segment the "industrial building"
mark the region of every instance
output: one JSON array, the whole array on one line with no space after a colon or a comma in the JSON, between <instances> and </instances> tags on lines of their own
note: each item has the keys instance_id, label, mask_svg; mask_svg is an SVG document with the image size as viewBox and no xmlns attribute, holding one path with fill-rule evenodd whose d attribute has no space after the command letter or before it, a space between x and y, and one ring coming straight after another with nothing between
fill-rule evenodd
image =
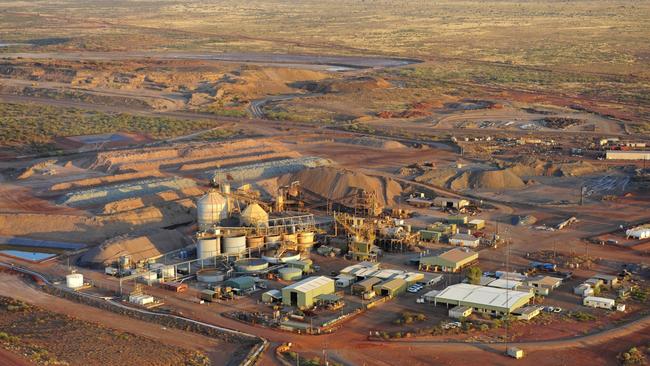
<instances>
[{"instance_id":1,"label":"industrial building","mask_svg":"<svg viewBox=\"0 0 650 366\"><path fill-rule=\"evenodd\" d=\"M334 280L324 276L319 276L315 277L310 277L286 287L282 289L282 300L283 304L300 308L312 308L318 295L331 294L335 292L335 282Z\"/></svg>"},{"instance_id":2,"label":"industrial building","mask_svg":"<svg viewBox=\"0 0 650 366\"><path fill-rule=\"evenodd\" d=\"M465 234L459 233L460 234L455 234L449 238L449 243L453 245L473 248L479 247L480 239L469 234Z\"/></svg>"},{"instance_id":3,"label":"industrial building","mask_svg":"<svg viewBox=\"0 0 650 366\"><path fill-rule=\"evenodd\" d=\"M650 151L631 151L611 150L606 151L606 159L609 160L650 160Z\"/></svg>"},{"instance_id":4,"label":"industrial building","mask_svg":"<svg viewBox=\"0 0 650 366\"><path fill-rule=\"evenodd\" d=\"M467 306L461 306L459 305L449 309L448 315L450 318L459 319L465 318L471 315L472 313L472 308Z\"/></svg>"},{"instance_id":5,"label":"industrial building","mask_svg":"<svg viewBox=\"0 0 650 366\"><path fill-rule=\"evenodd\" d=\"M437 197L433 199L433 204L438 207L451 208L459 209L469 205L471 203L467 200L463 199L452 198L446 197Z\"/></svg>"},{"instance_id":6,"label":"industrial building","mask_svg":"<svg viewBox=\"0 0 650 366\"><path fill-rule=\"evenodd\" d=\"M371 277L356 283L354 285L353 283L351 290L353 294L362 294L371 291L375 285L381 282L382 282L382 280L376 277Z\"/></svg>"},{"instance_id":7,"label":"industrial building","mask_svg":"<svg viewBox=\"0 0 650 366\"><path fill-rule=\"evenodd\" d=\"M614 287L618 285L619 281L618 277L614 275L599 274L595 274L595 275L591 277L592 279L601 280L603 285L607 287Z\"/></svg>"},{"instance_id":8,"label":"industrial building","mask_svg":"<svg viewBox=\"0 0 650 366\"><path fill-rule=\"evenodd\" d=\"M237 277L229 279L224 282L224 286L232 288L243 292L251 290L255 288L256 281L254 277L248 276L244 276L240 277Z\"/></svg>"},{"instance_id":9,"label":"industrial building","mask_svg":"<svg viewBox=\"0 0 650 366\"><path fill-rule=\"evenodd\" d=\"M473 230L481 230L485 228L485 220L481 219L473 219L468 222L468 227Z\"/></svg>"},{"instance_id":10,"label":"industrial building","mask_svg":"<svg viewBox=\"0 0 650 366\"><path fill-rule=\"evenodd\" d=\"M615 300L607 298L592 296L588 296L583 299L583 305L590 307L596 308L611 309L615 309Z\"/></svg>"},{"instance_id":11,"label":"industrial building","mask_svg":"<svg viewBox=\"0 0 650 366\"><path fill-rule=\"evenodd\" d=\"M466 266L470 265L478 260L478 253L468 250L459 248L455 248L435 256L429 256L420 258L420 262L419 266L420 270L430 271L457 272Z\"/></svg>"},{"instance_id":12,"label":"industrial building","mask_svg":"<svg viewBox=\"0 0 650 366\"><path fill-rule=\"evenodd\" d=\"M536 316L540 314L542 307L538 306L526 306L518 308L512 311L512 315L516 316L518 320L530 320Z\"/></svg>"},{"instance_id":13,"label":"industrial building","mask_svg":"<svg viewBox=\"0 0 650 366\"><path fill-rule=\"evenodd\" d=\"M535 293L538 295L542 295L546 296L553 290L560 286L563 280L560 278L548 276L537 276L539 277L532 278L525 281L526 285L534 289Z\"/></svg>"},{"instance_id":14,"label":"industrial building","mask_svg":"<svg viewBox=\"0 0 650 366\"><path fill-rule=\"evenodd\" d=\"M515 291L497 288L480 286L462 283L460 284L452 285L441 291L435 296L434 301L436 305L439 303L455 306L459 305L472 307L474 312L481 312L496 315L505 315L520 307L527 305L534 296L532 293L528 292Z\"/></svg>"},{"instance_id":15,"label":"industrial building","mask_svg":"<svg viewBox=\"0 0 650 366\"><path fill-rule=\"evenodd\" d=\"M407 283L404 279L394 278L377 284L373 286L373 289L377 295L383 296L394 297L406 291Z\"/></svg>"}]
</instances>

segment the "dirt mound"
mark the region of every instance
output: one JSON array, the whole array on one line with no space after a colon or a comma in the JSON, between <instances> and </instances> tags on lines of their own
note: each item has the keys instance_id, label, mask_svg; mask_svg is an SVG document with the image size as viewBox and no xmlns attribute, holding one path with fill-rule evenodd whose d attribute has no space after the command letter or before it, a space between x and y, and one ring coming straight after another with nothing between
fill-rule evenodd
<instances>
[{"instance_id":1,"label":"dirt mound","mask_svg":"<svg viewBox=\"0 0 650 366\"><path fill-rule=\"evenodd\" d=\"M57 161L49 159L51 160L40 161L26 168L17 178L20 179L26 179L30 177L36 173L43 173L49 171L53 169Z\"/></svg>"},{"instance_id":2,"label":"dirt mound","mask_svg":"<svg viewBox=\"0 0 650 366\"><path fill-rule=\"evenodd\" d=\"M120 174L109 176L93 178L89 178L55 184L49 189L53 191L64 190L102 185L113 183L146 178L161 177L163 176L159 171L153 170L151 171L147 171L130 173Z\"/></svg>"},{"instance_id":3,"label":"dirt mound","mask_svg":"<svg viewBox=\"0 0 650 366\"><path fill-rule=\"evenodd\" d=\"M126 255L130 255L133 261L137 262L149 258L158 256L170 251L182 248L190 243L189 239L177 231L171 230L157 229L135 237L127 236L121 236L108 240L96 247L92 248L82 255L79 261L80 265L89 266L106 266L118 260L120 256Z\"/></svg>"},{"instance_id":4,"label":"dirt mound","mask_svg":"<svg viewBox=\"0 0 650 366\"><path fill-rule=\"evenodd\" d=\"M531 157L522 157L512 162L499 162L498 165L502 168L510 169L512 172L521 177L544 176L556 176L560 177L567 176L580 176L593 173L600 170L588 162L583 161L565 162L555 162L539 160Z\"/></svg>"},{"instance_id":5,"label":"dirt mound","mask_svg":"<svg viewBox=\"0 0 650 366\"><path fill-rule=\"evenodd\" d=\"M289 68L283 68L263 67L247 66L245 69L224 75L215 85L216 89L222 92L225 97L234 95L249 99L261 97L267 95L291 93L295 92L298 82L309 80L319 80L324 79L330 75L319 71Z\"/></svg>"},{"instance_id":6,"label":"dirt mound","mask_svg":"<svg viewBox=\"0 0 650 366\"><path fill-rule=\"evenodd\" d=\"M386 140L377 138L365 137L357 137L359 138L347 139L343 139L339 141L348 144L363 146L381 149L402 149L407 147L407 146L397 141L391 140Z\"/></svg>"},{"instance_id":7,"label":"dirt mound","mask_svg":"<svg viewBox=\"0 0 650 366\"><path fill-rule=\"evenodd\" d=\"M447 186L450 180L458 174L456 169L449 167L450 168L436 169L431 169L426 171L421 175L415 178L416 182L431 184L437 186Z\"/></svg>"},{"instance_id":8,"label":"dirt mound","mask_svg":"<svg viewBox=\"0 0 650 366\"><path fill-rule=\"evenodd\" d=\"M521 188L525 186L525 184L520 177L507 168L502 170L469 171L465 172L451 182L451 188L455 190L478 189L502 189Z\"/></svg>"},{"instance_id":9,"label":"dirt mound","mask_svg":"<svg viewBox=\"0 0 650 366\"><path fill-rule=\"evenodd\" d=\"M361 77L342 79L329 79L318 82L296 83L296 86L307 90L311 92L324 93L347 93L362 92L377 89L385 89L391 87L390 82L378 77L363 76Z\"/></svg>"},{"instance_id":10,"label":"dirt mound","mask_svg":"<svg viewBox=\"0 0 650 366\"><path fill-rule=\"evenodd\" d=\"M375 192L379 203L384 206L395 205L402 191L400 184L393 180L379 177L372 177L359 172L331 167L318 167L316 168L306 169L294 174L286 175L279 178L279 184L285 185L295 181L300 181L302 189L304 189L331 200L341 200L350 199L349 196L355 193L358 189L362 189L368 192Z\"/></svg>"},{"instance_id":11,"label":"dirt mound","mask_svg":"<svg viewBox=\"0 0 650 366\"><path fill-rule=\"evenodd\" d=\"M380 118L388 119L389 118L412 118L423 117L431 115L430 109L433 108L433 104L428 102L414 102L407 108L401 111L390 111L388 110L379 112L377 115Z\"/></svg>"}]
</instances>

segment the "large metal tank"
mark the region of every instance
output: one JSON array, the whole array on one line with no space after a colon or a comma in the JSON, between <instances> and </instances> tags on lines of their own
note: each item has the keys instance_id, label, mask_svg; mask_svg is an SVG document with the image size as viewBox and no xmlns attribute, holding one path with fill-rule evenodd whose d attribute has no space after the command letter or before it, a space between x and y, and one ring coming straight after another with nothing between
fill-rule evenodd
<instances>
[{"instance_id":1,"label":"large metal tank","mask_svg":"<svg viewBox=\"0 0 650 366\"><path fill-rule=\"evenodd\" d=\"M298 268L282 268L278 270L279 277L283 280L287 281L291 281L300 279L302 276L302 270Z\"/></svg>"},{"instance_id":2,"label":"large metal tank","mask_svg":"<svg viewBox=\"0 0 650 366\"><path fill-rule=\"evenodd\" d=\"M226 255L237 255L243 252L245 252L246 248L246 235L240 235L238 236L224 236L222 239L222 253Z\"/></svg>"},{"instance_id":3,"label":"large metal tank","mask_svg":"<svg viewBox=\"0 0 650 366\"><path fill-rule=\"evenodd\" d=\"M218 236L199 234L197 237L197 259L207 259L215 256L220 255L220 237Z\"/></svg>"},{"instance_id":4,"label":"large metal tank","mask_svg":"<svg viewBox=\"0 0 650 366\"><path fill-rule=\"evenodd\" d=\"M251 203L243 210L240 216L240 221L243 226L268 226L268 222L269 218L268 214L259 204L255 203Z\"/></svg>"},{"instance_id":5,"label":"large metal tank","mask_svg":"<svg viewBox=\"0 0 650 366\"><path fill-rule=\"evenodd\" d=\"M84 282L83 277L83 275L79 273L71 273L73 274L68 274L66 277L66 285L68 288L75 289L82 287L83 287Z\"/></svg>"},{"instance_id":6,"label":"large metal tank","mask_svg":"<svg viewBox=\"0 0 650 366\"><path fill-rule=\"evenodd\" d=\"M221 186L221 190L223 194L230 194L231 190L231 187L229 183L222 183Z\"/></svg>"},{"instance_id":7,"label":"large metal tank","mask_svg":"<svg viewBox=\"0 0 650 366\"><path fill-rule=\"evenodd\" d=\"M239 260L235 262L235 267L238 272L254 272L261 271L267 269L269 265L267 261L259 258L249 258L245 259Z\"/></svg>"},{"instance_id":8,"label":"large metal tank","mask_svg":"<svg viewBox=\"0 0 650 366\"><path fill-rule=\"evenodd\" d=\"M272 243L279 242L281 239L281 235L269 235L264 238L265 243Z\"/></svg>"},{"instance_id":9,"label":"large metal tank","mask_svg":"<svg viewBox=\"0 0 650 366\"><path fill-rule=\"evenodd\" d=\"M209 192L200 198L197 202L197 219L200 230L205 230L214 225L218 225L220 222L228 217L228 204L226 199L216 190L210 190Z\"/></svg>"},{"instance_id":10,"label":"large metal tank","mask_svg":"<svg viewBox=\"0 0 650 366\"><path fill-rule=\"evenodd\" d=\"M265 253L261 258L272 264L283 263L287 263L285 262L300 260L300 253L292 251L288 251L284 253L281 257L278 257L275 250L270 250Z\"/></svg>"},{"instance_id":11,"label":"large metal tank","mask_svg":"<svg viewBox=\"0 0 650 366\"><path fill-rule=\"evenodd\" d=\"M212 283L221 282L225 280L225 273L222 271L214 269L205 269L203 270L199 270L196 275L199 282L208 283Z\"/></svg>"},{"instance_id":12,"label":"large metal tank","mask_svg":"<svg viewBox=\"0 0 650 366\"><path fill-rule=\"evenodd\" d=\"M283 234L282 236L282 240L288 242L297 243L297 234L293 233L295 234Z\"/></svg>"},{"instance_id":13,"label":"large metal tank","mask_svg":"<svg viewBox=\"0 0 650 366\"><path fill-rule=\"evenodd\" d=\"M247 237L247 247L250 248L258 248L263 246L264 242L264 237L262 236L250 236L252 237Z\"/></svg>"},{"instance_id":14,"label":"large metal tank","mask_svg":"<svg viewBox=\"0 0 650 366\"><path fill-rule=\"evenodd\" d=\"M314 242L314 238L315 236L314 232L300 232L298 235L298 243L302 246L309 246L309 247L313 246Z\"/></svg>"}]
</instances>

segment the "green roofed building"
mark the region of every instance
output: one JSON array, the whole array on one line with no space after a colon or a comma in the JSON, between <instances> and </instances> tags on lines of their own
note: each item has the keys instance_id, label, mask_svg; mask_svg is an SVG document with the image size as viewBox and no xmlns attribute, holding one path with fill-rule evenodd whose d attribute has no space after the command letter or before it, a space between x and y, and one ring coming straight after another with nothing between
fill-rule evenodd
<instances>
[{"instance_id":1,"label":"green roofed building","mask_svg":"<svg viewBox=\"0 0 650 366\"><path fill-rule=\"evenodd\" d=\"M318 295L331 294L335 293L335 281L330 278L322 276L310 277L286 287L282 289L282 300L283 304L300 308L312 308Z\"/></svg>"},{"instance_id":2,"label":"green roofed building","mask_svg":"<svg viewBox=\"0 0 650 366\"><path fill-rule=\"evenodd\" d=\"M231 278L224 282L224 286L229 287L242 291L247 291L254 288L256 282L254 277L248 276L244 276L238 277Z\"/></svg>"}]
</instances>

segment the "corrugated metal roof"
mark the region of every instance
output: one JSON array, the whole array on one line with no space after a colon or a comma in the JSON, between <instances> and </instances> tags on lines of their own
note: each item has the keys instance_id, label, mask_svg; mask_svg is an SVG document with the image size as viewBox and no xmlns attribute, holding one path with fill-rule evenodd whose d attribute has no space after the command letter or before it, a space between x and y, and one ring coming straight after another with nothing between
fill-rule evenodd
<instances>
[{"instance_id":1,"label":"corrugated metal roof","mask_svg":"<svg viewBox=\"0 0 650 366\"><path fill-rule=\"evenodd\" d=\"M454 248L439 255L440 258L454 263L462 262L463 261L477 256L477 253L469 250L465 250L458 248Z\"/></svg>"},{"instance_id":2,"label":"corrugated metal roof","mask_svg":"<svg viewBox=\"0 0 650 366\"><path fill-rule=\"evenodd\" d=\"M288 286L284 289L291 289L297 291L304 292L308 292L315 289L330 283L334 284L334 280L324 276L320 276L316 277L310 277L298 282Z\"/></svg>"},{"instance_id":3,"label":"corrugated metal roof","mask_svg":"<svg viewBox=\"0 0 650 366\"><path fill-rule=\"evenodd\" d=\"M402 279L398 278L393 278L395 279L388 280L384 282L377 285L378 286L384 288L386 288L392 290L396 290L406 285L406 281Z\"/></svg>"},{"instance_id":4,"label":"corrugated metal roof","mask_svg":"<svg viewBox=\"0 0 650 366\"><path fill-rule=\"evenodd\" d=\"M508 279L497 279L491 282L486 286L504 289L508 288L509 289L513 289L518 287L522 285L522 283L521 282Z\"/></svg>"},{"instance_id":5,"label":"corrugated metal roof","mask_svg":"<svg viewBox=\"0 0 650 366\"><path fill-rule=\"evenodd\" d=\"M436 296L436 300L442 300L461 301L485 305L505 308L509 308L524 298L530 298L534 296L527 292L515 291L498 288L473 285L460 283L460 284L452 285L443 290Z\"/></svg>"}]
</instances>

